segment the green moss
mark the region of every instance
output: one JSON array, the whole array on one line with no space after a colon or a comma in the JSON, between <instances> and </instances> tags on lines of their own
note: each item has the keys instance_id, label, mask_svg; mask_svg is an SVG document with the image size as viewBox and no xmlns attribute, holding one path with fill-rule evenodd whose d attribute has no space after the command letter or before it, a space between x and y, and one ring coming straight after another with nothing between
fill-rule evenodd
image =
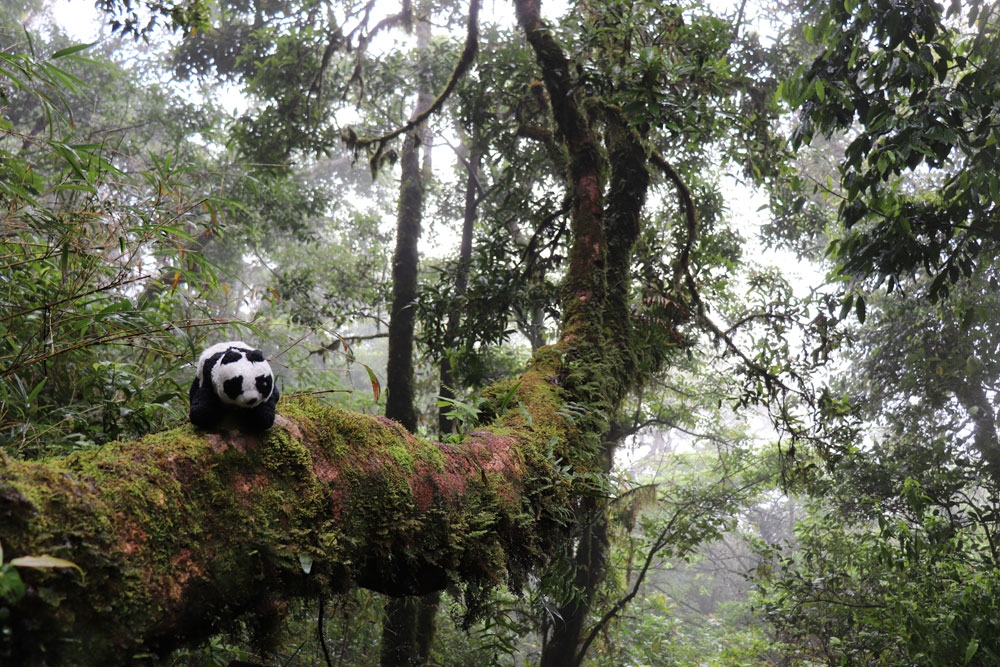
<instances>
[{"instance_id":1,"label":"green moss","mask_svg":"<svg viewBox=\"0 0 1000 667\"><path fill-rule=\"evenodd\" d=\"M389 454L398 467L411 475L415 470L414 459L405 446L398 444L389 444L387 448Z\"/></svg>"},{"instance_id":2,"label":"green moss","mask_svg":"<svg viewBox=\"0 0 1000 667\"><path fill-rule=\"evenodd\" d=\"M264 467L281 475L298 475L310 470L312 463L312 455L299 439L293 437L286 431L282 429L271 429L261 446L260 461Z\"/></svg>"},{"instance_id":3,"label":"green moss","mask_svg":"<svg viewBox=\"0 0 1000 667\"><path fill-rule=\"evenodd\" d=\"M213 453L204 434L185 426L120 448L112 446L55 463L38 476L40 489L25 488L25 498L37 505L54 528L79 525L79 535L88 536L88 551L82 560L95 596L106 596L111 615L157 617L155 610L172 608L167 595L177 593L180 577L205 577L225 598L243 602L259 580L263 591L274 589L262 572L280 571L283 577L301 575L297 557L309 553L316 561L316 572L344 583L373 557L389 573L398 568L409 576L405 563L441 565L450 569L449 576L484 590L506 577L523 580L528 568L555 552L564 529L559 512L570 506L577 490L555 466L566 463L578 436L572 423L555 413L564 403L561 349L544 350L511 394L509 384L499 394L510 397L501 424L483 428L494 437L515 438L519 446L510 454L528 470L512 479L497 464L466 475L460 466L450 467L448 455L461 455L461 448L445 448L410 437L398 426L378 417L345 412L309 399L282 400L281 410L309 439L309 448L295 436L296 428L274 428L262 442ZM464 501L454 508L434 505L434 486L421 486L412 476L430 471L442 473L440 488L466 487ZM63 478L100 490L80 504L59 488ZM122 516L136 522L136 536L121 528ZM413 511L415 489L422 507L431 504L424 515ZM125 540L135 541L136 553L120 554ZM196 563L185 561L187 551L201 558ZM125 637L149 631L138 626ZM75 559L68 550L58 555Z\"/></svg>"},{"instance_id":4,"label":"green moss","mask_svg":"<svg viewBox=\"0 0 1000 667\"><path fill-rule=\"evenodd\" d=\"M428 445L420 448L415 452L415 457L418 462L428 466L436 472L442 472L445 470L446 458L439 447L429 443Z\"/></svg>"}]
</instances>

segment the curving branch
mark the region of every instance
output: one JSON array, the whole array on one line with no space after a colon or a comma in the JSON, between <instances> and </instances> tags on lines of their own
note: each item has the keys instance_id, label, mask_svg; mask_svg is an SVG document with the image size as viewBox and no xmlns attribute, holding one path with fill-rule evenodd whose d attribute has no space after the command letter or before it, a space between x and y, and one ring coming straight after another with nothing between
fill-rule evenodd
<instances>
[{"instance_id":1,"label":"curving branch","mask_svg":"<svg viewBox=\"0 0 1000 667\"><path fill-rule=\"evenodd\" d=\"M686 228L686 237L674 266L675 270L681 276L675 276L675 282L683 281L700 322L719 340L752 371L764 379L769 388L774 387L786 392L793 390L780 377L752 359L746 353L732 338L729 334L717 325L709 316L690 266L691 251L697 241L699 228L696 209L693 197L687 185L670 163L654 150L650 156L651 162L659 168L675 186L685 216Z\"/></svg>"},{"instance_id":2,"label":"curving branch","mask_svg":"<svg viewBox=\"0 0 1000 667\"><path fill-rule=\"evenodd\" d=\"M412 4L410 0L403 0L402 7L398 13L384 17L368 33L360 35L356 49L355 64L352 74L344 91L342 99L346 99L351 84L357 83L363 96L364 91L363 76L363 63L368 46L375 36L384 30L401 25L409 32L412 26L413 18ZM359 23L347 36L348 41L366 28L376 4L375 0L369 0L359 13L364 15Z\"/></svg>"},{"instance_id":3,"label":"curving branch","mask_svg":"<svg viewBox=\"0 0 1000 667\"><path fill-rule=\"evenodd\" d=\"M453 92L458 83L471 67L478 53L479 37L479 13L481 0L471 0L467 24L466 37L463 50L448 81L440 94L425 108L417 112L404 124L391 131L376 137L358 137L352 130L348 130L342 137L347 147L357 155L362 149L370 149L372 154L369 161L374 173L379 165L388 143L394 139L418 127L433 115L438 112Z\"/></svg>"}]
</instances>

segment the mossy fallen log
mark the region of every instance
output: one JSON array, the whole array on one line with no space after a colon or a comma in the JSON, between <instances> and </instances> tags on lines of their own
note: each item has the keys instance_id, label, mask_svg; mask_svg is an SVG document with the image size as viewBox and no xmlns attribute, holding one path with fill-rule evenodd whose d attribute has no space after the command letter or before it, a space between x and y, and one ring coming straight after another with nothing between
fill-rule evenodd
<instances>
[{"instance_id":1,"label":"mossy fallen log","mask_svg":"<svg viewBox=\"0 0 1000 667\"><path fill-rule=\"evenodd\" d=\"M205 433L187 425L128 443L118 443L56 459L34 462L0 459L0 538L6 558L45 554L74 562L80 569L21 570L27 593L0 618L0 655L14 664L130 664L145 654L162 654L227 629L236 619L290 598L344 590L356 584L393 595L421 594L453 583L481 591L506 579L516 583L531 568L548 558L565 529L561 522L574 494L573 478L558 464L571 446L572 424L558 415L558 381L538 372L524 376L493 427L471 432L461 444L425 443L385 418L346 412L308 400L282 401L277 425L263 436Z\"/></svg>"}]
</instances>

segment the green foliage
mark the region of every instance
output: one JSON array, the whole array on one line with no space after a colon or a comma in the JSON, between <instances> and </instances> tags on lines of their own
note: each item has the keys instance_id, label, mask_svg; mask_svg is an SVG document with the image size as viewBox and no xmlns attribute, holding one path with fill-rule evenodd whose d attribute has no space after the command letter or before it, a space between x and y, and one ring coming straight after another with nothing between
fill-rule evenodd
<instances>
[{"instance_id":1,"label":"green foliage","mask_svg":"<svg viewBox=\"0 0 1000 667\"><path fill-rule=\"evenodd\" d=\"M870 280L871 285L885 284L890 291L916 271L933 275L925 293L937 298L962 277L970 274L979 261L988 264L996 254L995 244L984 236L996 215L1000 179L995 172L998 131L992 119L1000 62L995 55L999 37L992 5L951 3L946 12L939 3L919 1L900 3L876 0L829 4L813 26L804 26L805 37L823 51L815 61L800 68L799 76L782 85L782 95L803 113L792 142L797 146L810 141L814 135L847 131L849 142L839 166L839 216L842 228L828 250L844 275ZM916 189L909 186L911 175L920 174L928 186Z\"/></svg>"},{"instance_id":2,"label":"green foliage","mask_svg":"<svg viewBox=\"0 0 1000 667\"><path fill-rule=\"evenodd\" d=\"M28 52L13 50L0 54L0 79L9 96L19 99L18 114L2 117L9 132L0 144L0 200L4 209L4 233L0 239L0 302L5 306L0 322L0 445L21 456L53 454L122 437L135 437L181 417L188 378L177 379L178 361L195 353L193 313L204 314L194 303L214 285L213 266L196 256L202 225L211 227L224 201L204 195L197 171L165 154L140 163L127 153L133 137L106 135L101 141L80 141L81 135L103 132L99 115L88 115L86 125L76 116L94 71L105 72L110 66L82 59L83 45L56 49L49 57L35 56L35 44L27 35L22 45Z\"/></svg>"},{"instance_id":3,"label":"green foliage","mask_svg":"<svg viewBox=\"0 0 1000 667\"><path fill-rule=\"evenodd\" d=\"M742 32L733 20L710 11L701 3L620 2L613 0L601 4L596 17L580 12L570 19L570 26L578 36L578 54L586 64L581 83L605 103L619 108L629 126L639 129L649 127L662 135L667 145L678 141L679 149L669 149L686 162L708 157L702 152L721 147L722 161L738 163L749 178L758 181L773 175L780 162L781 146L774 138L770 127L775 111L771 94L783 69L780 52L762 46L753 33Z\"/></svg>"},{"instance_id":4,"label":"green foliage","mask_svg":"<svg viewBox=\"0 0 1000 667\"><path fill-rule=\"evenodd\" d=\"M995 530L990 521L955 521L958 512L982 517L983 506L952 507L950 516L930 503L915 480L910 482L899 500L916 512L907 517L889 511L879 516L875 526L817 508L797 526L797 547L776 561L774 571L762 579L760 590L766 618L776 626L780 635L806 655L829 656L829 664L884 665L995 665L1000 651L996 638L995 593L1000 574L994 565Z\"/></svg>"},{"instance_id":5,"label":"green foliage","mask_svg":"<svg viewBox=\"0 0 1000 667\"><path fill-rule=\"evenodd\" d=\"M147 38L163 21L170 29L193 33L209 28L210 4L204 0L181 0L166 2L159 0L98 0L96 5L107 14L111 30L136 39Z\"/></svg>"},{"instance_id":6,"label":"green foliage","mask_svg":"<svg viewBox=\"0 0 1000 667\"><path fill-rule=\"evenodd\" d=\"M268 254L277 265L271 276L271 283L278 300L273 309L287 315L292 324L316 330L336 331L352 325L381 326L385 324L389 290L387 266L389 262L389 247L387 234L380 229L377 211L361 212L335 210L327 211L313 213L311 219L299 218L304 238L281 234L280 229L259 230L268 246ZM274 217L268 216L262 219L270 224Z\"/></svg>"},{"instance_id":7,"label":"green foliage","mask_svg":"<svg viewBox=\"0 0 1000 667\"><path fill-rule=\"evenodd\" d=\"M5 561L2 545L0 545L0 657L9 657L3 648L11 645L15 630L9 623L11 611L25 597L26 587L17 569L47 570L52 569L75 569L84 579L84 573L76 564L68 560L47 555L18 557ZM44 588L40 597L50 604L58 605L58 599Z\"/></svg>"},{"instance_id":8,"label":"green foliage","mask_svg":"<svg viewBox=\"0 0 1000 667\"><path fill-rule=\"evenodd\" d=\"M813 657L854 664L915 665L994 664L1000 651L994 630L998 532L995 409L988 397L998 378L992 355L979 356L996 345L991 267L977 268L975 275L953 286L932 303L895 293L871 299L872 316L853 332L852 365L835 383L855 405L829 418L855 420L854 437L833 444L826 454L828 465L809 488L817 497L797 528L797 541L787 545L772 571L761 574L762 605L782 637ZM917 290L932 280L929 276L913 282Z\"/></svg>"},{"instance_id":9,"label":"green foliage","mask_svg":"<svg viewBox=\"0 0 1000 667\"><path fill-rule=\"evenodd\" d=\"M995 92L998 40L995 7L986 3L864 2L808 3L802 30L811 59L779 92L800 114L792 143L800 148L810 142L838 164L836 175L813 162L791 184L792 197L780 225L798 217L791 233L807 230L813 250L830 238L827 254L837 265L840 298L829 302L828 324L853 314L858 326L826 330L846 339L847 364L824 401L824 421L844 425L838 436L815 440L825 465L813 468L806 489L815 496L791 543L759 574L764 608L782 638L805 657L826 664L930 665L993 664L997 662L995 611L998 457L994 395L996 243L991 232L997 202ZM836 222L823 213L836 203Z\"/></svg>"},{"instance_id":10,"label":"green foliage","mask_svg":"<svg viewBox=\"0 0 1000 667\"><path fill-rule=\"evenodd\" d=\"M786 648L769 636L767 629L757 624L745 625L723 613L703 616L693 622L682 606L661 592L651 590L632 606L627 618L600 644L596 646L584 664L590 667L616 667L624 664L657 667L681 667L689 665L712 665L716 667L740 667L775 664L769 660Z\"/></svg>"},{"instance_id":11,"label":"green foliage","mask_svg":"<svg viewBox=\"0 0 1000 667\"><path fill-rule=\"evenodd\" d=\"M2 550L0 548L0 646L7 646L13 638L14 629L9 623L11 608L18 604L25 594L25 586L16 568L11 562L4 562ZM0 658L4 655L1 651Z\"/></svg>"}]
</instances>

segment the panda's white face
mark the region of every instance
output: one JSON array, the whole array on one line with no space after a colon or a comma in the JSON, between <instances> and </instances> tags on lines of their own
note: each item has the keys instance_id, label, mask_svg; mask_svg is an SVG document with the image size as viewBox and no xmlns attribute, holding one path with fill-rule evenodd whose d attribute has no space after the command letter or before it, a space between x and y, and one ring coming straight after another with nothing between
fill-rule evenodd
<instances>
[{"instance_id":1,"label":"panda's white face","mask_svg":"<svg viewBox=\"0 0 1000 667\"><path fill-rule=\"evenodd\" d=\"M237 341L213 345L203 352L198 361L198 375L202 382L211 384L216 395L225 403L243 408L252 408L266 401L272 394L274 387L273 373L262 352Z\"/></svg>"}]
</instances>

